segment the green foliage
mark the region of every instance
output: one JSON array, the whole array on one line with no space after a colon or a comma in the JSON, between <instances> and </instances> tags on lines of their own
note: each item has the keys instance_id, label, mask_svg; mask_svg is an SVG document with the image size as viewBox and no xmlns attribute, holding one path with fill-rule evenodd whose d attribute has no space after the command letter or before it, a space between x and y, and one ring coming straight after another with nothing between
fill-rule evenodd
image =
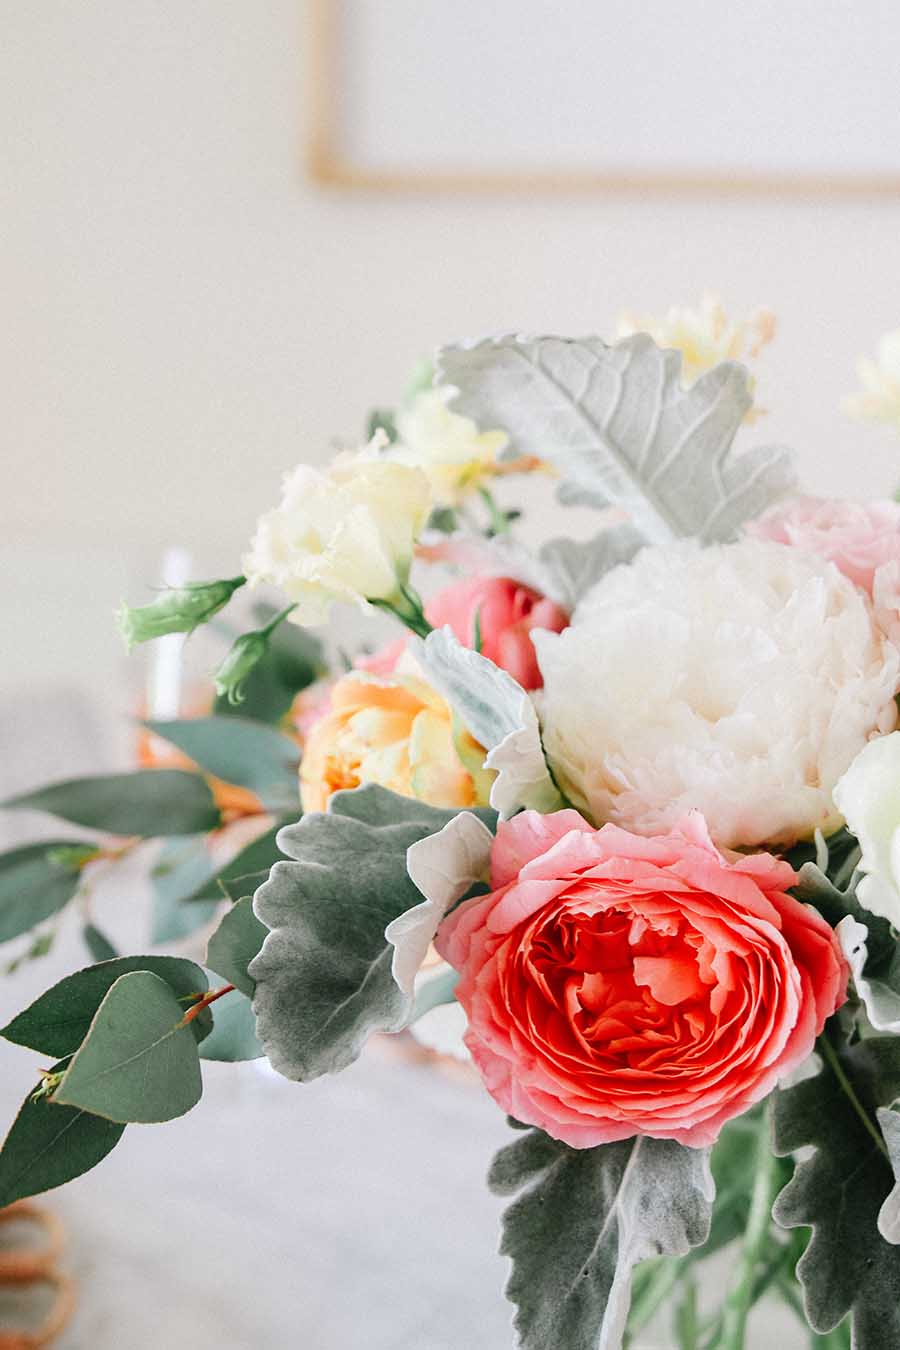
<instances>
[{"instance_id":1,"label":"green foliage","mask_svg":"<svg viewBox=\"0 0 900 1350\"><path fill-rule=\"evenodd\" d=\"M139 607L131 607L123 603L116 615L117 623L128 647L172 633L189 633L208 621L226 605L235 591L245 584L245 578L241 576L232 579L203 582L189 582L182 586L168 588L161 592L152 603Z\"/></svg>"},{"instance_id":2,"label":"green foliage","mask_svg":"<svg viewBox=\"0 0 900 1350\"><path fill-rule=\"evenodd\" d=\"M278 726L290 709L297 693L307 687L325 673L326 665L322 644L310 631L288 622L280 625L271 633L265 653L246 677L242 687L243 699L238 708L229 702L227 695L218 696L213 712L219 717L241 717ZM260 624L269 624L277 612L271 605L259 604L253 607L254 616Z\"/></svg>"},{"instance_id":3,"label":"green foliage","mask_svg":"<svg viewBox=\"0 0 900 1350\"><path fill-rule=\"evenodd\" d=\"M248 971L249 964L257 955L268 932L266 926L254 915L252 896L247 896L238 901L223 917L218 927L209 940L207 952L207 966L251 999L254 995L256 986Z\"/></svg>"},{"instance_id":4,"label":"green foliage","mask_svg":"<svg viewBox=\"0 0 900 1350\"><path fill-rule=\"evenodd\" d=\"M327 815L314 814L283 830L279 840L291 859L278 865L255 896L255 912L271 931L249 971L256 984L257 1033L273 1066L289 1078L305 1081L343 1069L357 1057L367 1036L375 1030L397 1031L406 1023L413 1002L395 983L391 970L393 951L383 932L388 923L423 900L406 871L406 850L412 843L441 829L457 812L439 810L372 785L333 796Z\"/></svg>"},{"instance_id":5,"label":"green foliage","mask_svg":"<svg viewBox=\"0 0 900 1350\"><path fill-rule=\"evenodd\" d=\"M369 414L366 425L366 441L370 441L378 432L382 432L391 444L398 440L394 410L375 408Z\"/></svg>"},{"instance_id":6,"label":"green foliage","mask_svg":"<svg viewBox=\"0 0 900 1350\"><path fill-rule=\"evenodd\" d=\"M501 1251L514 1261L506 1296L518 1307L515 1321L522 1350L545 1350L563 1346L568 1350L618 1350L627 1320L633 1266L642 1260L664 1254L682 1255L707 1240L713 1193L706 1152L642 1137L589 1149L573 1149L531 1128L498 1153L490 1170L489 1185L496 1195L519 1195L504 1214Z\"/></svg>"},{"instance_id":7,"label":"green foliage","mask_svg":"<svg viewBox=\"0 0 900 1350\"><path fill-rule=\"evenodd\" d=\"M221 820L208 785L199 774L169 769L151 769L122 774L67 780L0 802L3 807L42 810L76 824L122 836L148 837L206 832L219 827Z\"/></svg>"},{"instance_id":8,"label":"green foliage","mask_svg":"<svg viewBox=\"0 0 900 1350\"><path fill-rule=\"evenodd\" d=\"M185 1011L167 981L146 970L137 970L121 975L110 988L93 1018L88 1034L68 1066L51 1099L54 1104L76 1107L119 1123L138 1122L151 1123L169 1120L188 1112L200 1100L202 1085L197 1043L190 1026L184 1022Z\"/></svg>"},{"instance_id":9,"label":"green foliage","mask_svg":"<svg viewBox=\"0 0 900 1350\"><path fill-rule=\"evenodd\" d=\"M212 919L218 901L189 905L184 902L205 885L214 872L214 864L204 836L172 836L164 842L151 873L153 896L150 940L155 945L178 940L192 933Z\"/></svg>"},{"instance_id":10,"label":"green foliage","mask_svg":"<svg viewBox=\"0 0 900 1350\"><path fill-rule=\"evenodd\" d=\"M828 1334L852 1311L854 1350L893 1350L900 1342L900 1248L887 1243L877 1229L879 1214L894 1185L894 1176L876 1116L877 1107L889 1105L900 1093L900 1037L874 1037L842 1048L821 1037L819 1045L824 1062L820 1073L775 1095L774 1129L776 1153L783 1156L810 1147L813 1153L797 1163L794 1176L777 1198L773 1216L783 1227L810 1226L813 1234L797 1268L810 1324L819 1333Z\"/></svg>"},{"instance_id":11,"label":"green foliage","mask_svg":"<svg viewBox=\"0 0 900 1350\"><path fill-rule=\"evenodd\" d=\"M249 1000L236 991L216 1002L213 1009L214 1021L213 1030L199 1047L200 1059L224 1062L240 1062L260 1058L265 1053L255 1034L255 1020Z\"/></svg>"},{"instance_id":12,"label":"green foliage","mask_svg":"<svg viewBox=\"0 0 900 1350\"><path fill-rule=\"evenodd\" d=\"M196 762L204 772L231 784L249 789L257 795L267 809L275 811L294 810L299 802L298 774L299 750L297 743L270 726L244 717L224 717L213 716L170 721L149 721L144 724L157 735L170 742Z\"/></svg>"},{"instance_id":13,"label":"green foliage","mask_svg":"<svg viewBox=\"0 0 900 1350\"><path fill-rule=\"evenodd\" d=\"M22 1199L62 1185L94 1167L108 1154L120 1139L125 1127L76 1108L56 1105L40 1089L26 1097L0 1151L0 1208ZM65 1065L57 1064L50 1073L60 1073Z\"/></svg>"},{"instance_id":14,"label":"green foliage","mask_svg":"<svg viewBox=\"0 0 900 1350\"><path fill-rule=\"evenodd\" d=\"M70 866L65 857L60 857L59 851L76 847L96 851L92 845L72 845L72 841L51 840L22 846L0 854L0 942L5 942L22 934L59 911L77 891L80 879L79 866Z\"/></svg>"},{"instance_id":15,"label":"green foliage","mask_svg":"<svg viewBox=\"0 0 900 1350\"><path fill-rule=\"evenodd\" d=\"M133 956L102 962L65 977L14 1018L0 1033L5 1039L61 1060L75 1053L89 1032L94 1017L110 989L122 975L135 971L151 972L168 984L185 1011L195 996L207 992L208 980L202 969L193 962L181 958L165 956ZM207 1009L189 1024L199 1040L211 1030L212 1020Z\"/></svg>"},{"instance_id":16,"label":"green foliage","mask_svg":"<svg viewBox=\"0 0 900 1350\"><path fill-rule=\"evenodd\" d=\"M86 922L82 929L82 937L94 962L102 962L114 959L118 956L117 950L104 933L91 922Z\"/></svg>"},{"instance_id":17,"label":"green foliage","mask_svg":"<svg viewBox=\"0 0 900 1350\"><path fill-rule=\"evenodd\" d=\"M437 381L460 390L452 407L485 427L504 427L521 455L533 454L552 463L560 472L562 501L623 509L647 542L662 543L686 536L708 542L732 538L741 524L793 487L795 481L788 453L771 446L735 454L731 444L752 401L745 368L729 361L716 366L686 389L681 386L681 355L659 349L645 333L609 346L597 338L576 339L507 337L442 349L437 360Z\"/></svg>"},{"instance_id":18,"label":"green foliage","mask_svg":"<svg viewBox=\"0 0 900 1350\"><path fill-rule=\"evenodd\" d=\"M200 886L185 898L193 902L208 900L220 901L225 895L232 899L238 899L256 890L266 878L271 867L284 857L276 842L279 831L287 821L283 819L247 845L224 866L214 873Z\"/></svg>"}]
</instances>

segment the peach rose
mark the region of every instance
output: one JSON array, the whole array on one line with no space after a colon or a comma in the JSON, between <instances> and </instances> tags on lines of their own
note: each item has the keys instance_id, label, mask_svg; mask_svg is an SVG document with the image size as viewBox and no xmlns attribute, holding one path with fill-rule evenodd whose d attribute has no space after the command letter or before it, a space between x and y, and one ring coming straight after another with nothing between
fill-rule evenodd
<instances>
[{"instance_id":1,"label":"peach rose","mask_svg":"<svg viewBox=\"0 0 900 1350\"><path fill-rule=\"evenodd\" d=\"M868 503L800 496L777 504L747 527L749 534L792 546L828 559L872 597L874 591L876 575L881 568L893 563L900 564L900 503L887 500L876 500Z\"/></svg>"},{"instance_id":2,"label":"peach rose","mask_svg":"<svg viewBox=\"0 0 900 1350\"><path fill-rule=\"evenodd\" d=\"M313 724L307 735L300 770L301 801L305 811L324 811L333 792L355 788L365 783L377 783L401 795L417 798L435 807L465 807L487 803L492 775L480 769L485 753L462 729L455 736L451 710L442 697L421 679L409 676L382 678L363 672L351 672L338 680L331 691L330 710Z\"/></svg>"},{"instance_id":3,"label":"peach rose","mask_svg":"<svg viewBox=\"0 0 900 1350\"><path fill-rule=\"evenodd\" d=\"M491 893L465 901L443 922L436 948L461 974L456 994L468 1017L467 1045L490 1093L511 1116L575 1147L589 1147L642 1134L699 1147L713 1142L725 1122L766 1096L781 1077L807 1057L827 1018L844 1002L848 972L835 935L820 916L785 892L797 879L791 867L767 854L725 857L714 847L699 813L667 835L641 838L610 824L596 831L571 809L546 816L528 811L501 825L492 850Z\"/></svg>"},{"instance_id":4,"label":"peach rose","mask_svg":"<svg viewBox=\"0 0 900 1350\"><path fill-rule=\"evenodd\" d=\"M449 625L459 641L470 648L476 646L476 624L480 632L482 654L507 671L527 690L539 689L543 684L531 635L534 628L560 632L569 625L569 615L552 601L529 587L510 578L486 575L455 582L434 595L425 606L426 617L434 629ZM393 671L405 647L405 639L401 639L358 663L361 668L383 676Z\"/></svg>"}]
</instances>

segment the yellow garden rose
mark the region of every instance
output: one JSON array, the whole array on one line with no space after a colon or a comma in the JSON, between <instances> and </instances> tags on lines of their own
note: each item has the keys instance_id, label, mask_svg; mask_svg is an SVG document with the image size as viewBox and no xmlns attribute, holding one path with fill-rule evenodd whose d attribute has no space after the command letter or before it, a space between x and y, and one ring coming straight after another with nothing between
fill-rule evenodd
<instances>
[{"instance_id":1,"label":"yellow garden rose","mask_svg":"<svg viewBox=\"0 0 900 1350\"><path fill-rule=\"evenodd\" d=\"M394 676L388 679L355 670L341 678L332 689L330 708L309 730L301 764L301 800L305 811L324 811L333 792L374 782L403 796L414 797L436 807L463 808L487 803L493 774L480 768L485 754L466 732L454 728L451 708L426 682L414 676Z\"/></svg>"}]
</instances>

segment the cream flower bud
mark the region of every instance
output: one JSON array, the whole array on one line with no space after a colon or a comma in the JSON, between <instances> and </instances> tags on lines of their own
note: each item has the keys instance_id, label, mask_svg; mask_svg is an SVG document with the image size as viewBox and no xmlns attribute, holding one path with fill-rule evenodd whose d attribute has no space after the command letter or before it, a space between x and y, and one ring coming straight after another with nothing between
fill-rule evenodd
<instances>
[{"instance_id":1,"label":"cream flower bud","mask_svg":"<svg viewBox=\"0 0 900 1350\"><path fill-rule=\"evenodd\" d=\"M858 886L857 895L861 904L872 913L888 919L896 926L900 926L900 731L872 741L858 755L835 787L834 800L860 844L862 852L860 868L866 874Z\"/></svg>"},{"instance_id":2,"label":"cream flower bud","mask_svg":"<svg viewBox=\"0 0 900 1350\"><path fill-rule=\"evenodd\" d=\"M324 622L333 601L390 601L406 581L416 541L427 520L433 502L427 477L416 467L399 464L382 454L378 438L363 452L339 455L325 472L300 464L285 480L281 505L261 517L244 566L249 584L269 583L279 587L296 606L291 620L304 625Z\"/></svg>"},{"instance_id":3,"label":"cream flower bud","mask_svg":"<svg viewBox=\"0 0 900 1350\"><path fill-rule=\"evenodd\" d=\"M863 388L861 392L845 396L841 402L842 411L858 420L871 423L887 425L900 433L900 330L895 330L884 335L880 340L875 361L862 356L857 363L857 371Z\"/></svg>"}]
</instances>

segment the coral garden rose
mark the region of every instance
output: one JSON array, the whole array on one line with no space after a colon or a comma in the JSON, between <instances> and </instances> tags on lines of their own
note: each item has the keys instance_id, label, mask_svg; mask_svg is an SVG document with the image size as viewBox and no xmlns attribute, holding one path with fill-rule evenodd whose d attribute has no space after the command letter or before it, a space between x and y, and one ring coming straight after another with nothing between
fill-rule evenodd
<instances>
[{"instance_id":1,"label":"coral garden rose","mask_svg":"<svg viewBox=\"0 0 900 1350\"><path fill-rule=\"evenodd\" d=\"M445 919L438 933L437 950L461 973L456 993L468 1017L467 1045L490 1093L509 1114L575 1147L589 1147L641 1134L703 1147L714 1141L724 1123L766 1096L780 1078L806 1059L825 1021L844 1001L848 973L835 934L818 914L786 893L796 880L792 867L767 854L726 858L713 845L698 813L666 835L646 839L610 825L596 831L572 810L545 816L526 811L500 826L491 854L491 893L465 901Z\"/></svg>"},{"instance_id":2,"label":"coral garden rose","mask_svg":"<svg viewBox=\"0 0 900 1350\"><path fill-rule=\"evenodd\" d=\"M352 672L338 680L332 689L329 710L312 725L306 737L300 772L301 798L304 811L324 811L333 792L372 782L435 806L450 808L487 804L493 775L480 769L485 753L463 730L455 734L451 710L441 696L421 679L411 676L380 678L365 672Z\"/></svg>"},{"instance_id":3,"label":"coral garden rose","mask_svg":"<svg viewBox=\"0 0 900 1350\"><path fill-rule=\"evenodd\" d=\"M535 642L544 683L540 706L544 742L556 779L572 804L597 824L611 822L641 834L662 834L692 810L700 810L717 845L724 847L787 846L820 830L827 835L842 824L832 796L835 784L869 740L896 728L900 654L877 621L871 600L830 562L807 552L748 537L737 543L701 548L692 542L643 549L631 564L614 568L586 595L563 634L536 633Z\"/></svg>"},{"instance_id":4,"label":"coral garden rose","mask_svg":"<svg viewBox=\"0 0 900 1350\"><path fill-rule=\"evenodd\" d=\"M540 688L542 681L532 637L532 630L562 631L569 623L569 615L553 601L512 578L499 576L478 576L456 582L437 592L425 605L426 618L434 628L449 626L459 641L472 649L480 637L480 651L499 667L507 671L527 690ZM385 676L394 670L406 646L406 639L400 639L359 663L360 668Z\"/></svg>"}]
</instances>

